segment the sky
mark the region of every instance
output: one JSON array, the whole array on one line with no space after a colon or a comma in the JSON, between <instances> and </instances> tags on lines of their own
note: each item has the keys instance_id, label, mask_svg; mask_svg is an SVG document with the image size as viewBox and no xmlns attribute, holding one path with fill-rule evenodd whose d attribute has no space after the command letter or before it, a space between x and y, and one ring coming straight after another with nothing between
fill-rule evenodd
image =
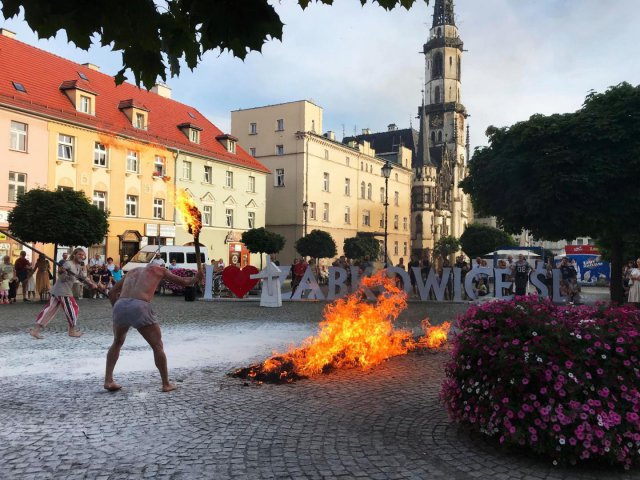
<instances>
[{"instance_id":1,"label":"sky","mask_svg":"<svg viewBox=\"0 0 640 480\"><path fill-rule=\"evenodd\" d=\"M434 0L428 6L420 0L409 10L397 8L389 12L374 4L361 5L358 0L335 0L332 6L311 4L304 12L294 0L272 2L285 25L282 41L269 41L260 52L251 52L243 62L226 53L208 52L194 72L184 68L179 76L167 80L174 99L195 107L222 130L230 133L230 111L303 99L312 101L324 109L324 130L334 130L338 139L368 127L374 132L386 130L388 124L395 123L399 128L418 127L416 117L424 79L424 56L420 53L431 26ZM470 115L471 149L488 144L484 133L489 126L509 126L536 113L549 114L576 111L591 90L600 91L624 81L640 85L640 36L636 27L640 22L640 9L636 0L457 0L455 4L456 22L466 50L463 57L461 98ZM21 18L3 20L0 16L0 25L16 32L19 40L80 63L90 62L99 65L104 73L115 74L121 67L121 53L94 46L87 52L68 44L64 32L49 40L39 40Z\"/></svg>"}]
</instances>

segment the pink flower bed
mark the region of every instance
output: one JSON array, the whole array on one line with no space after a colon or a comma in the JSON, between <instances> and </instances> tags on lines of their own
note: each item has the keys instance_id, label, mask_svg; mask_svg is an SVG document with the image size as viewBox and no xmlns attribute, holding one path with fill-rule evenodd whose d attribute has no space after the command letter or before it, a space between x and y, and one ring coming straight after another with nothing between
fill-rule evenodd
<instances>
[{"instance_id":1,"label":"pink flower bed","mask_svg":"<svg viewBox=\"0 0 640 480\"><path fill-rule=\"evenodd\" d=\"M196 275L196 270L177 268L171 271L171 273L180 277L192 277ZM174 293L183 293L185 287L181 285L176 284L172 282L166 282L166 287Z\"/></svg>"},{"instance_id":2,"label":"pink flower bed","mask_svg":"<svg viewBox=\"0 0 640 480\"><path fill-rule=\"evenodd\" d=\"M502 444L527 447L554 460L573 464L585 460L600 460L629 468L640 460L640 375L638 362L640 343L640 310L628 306L613 308L605 305L573 307L562 307L534 297L517 297L515 301L497 301L471 307L458 323L459 332L452 341L452 358L447 366L441 396L448 410L450 418L488 435L497 437Z\"/></svg>"}]
</instances>

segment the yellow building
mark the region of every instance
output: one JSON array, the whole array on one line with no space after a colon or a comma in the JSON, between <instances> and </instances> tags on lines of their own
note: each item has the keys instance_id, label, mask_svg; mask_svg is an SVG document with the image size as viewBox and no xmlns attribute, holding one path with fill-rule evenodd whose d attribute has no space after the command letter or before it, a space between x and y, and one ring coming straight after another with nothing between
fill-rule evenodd
<instances>
[{"instance_id":1,"label":"yellow building","mask_svg":"<svg viewBox=\"0 0 640 480\"><path fill-rule=\"evenodd\" d=\"M313 229L328 231L336 242L338 255L342 255L344 240L362 232L374 235L382 244L384 235L385 180L380 172L385 160L378 157L367 142L347 144L337 142L332 132L322 134L322 108L309 101L304 100L282 104L232 111L232 134L238 138L240 143L269 168L271 174L266 191L268 208L266 219L267 228L286 237L286 246L279 258L285 263L291 262L296 255L294 247L295 241ZM410 253L410 196L412 175L410 150L402 149L388 179L388 254L394 266L402 257L406 266Z\"/></svg>"},{"instance_id":2,"label":"yellow building","mask_svg":"<svg viewBox=\"0 0 640 480\"><path fill-rule=\"evenodd\" d=\"M221 256L230 249L223 241L228 237L236 237L249 225L239 217L252 218L256 226L264 225L264 179L269 170L236 145L235 140L221 131L194 108L171 99L171 89L161 84L148 92L126 83L116 86L113 77L99 72L98 67L90 64L80 65L15 40L10 32L0 29L0 50L4 58L17 58L19 62L4 62L0 77L0 125L12 130L18 123L25 126L27 153L9 147L12 162L7 183L0 186L0 195L12 188L10 171L24 173L29 180L23 187L24 191L39 185L54 189L82 190L98 207L109 211L109 231L102 245L90 246L90 255L98 253L119 262L123 254L131 255L147 244L185 244L194 240L175 225L181 223L174 210L175 188L187 188L200 208L212 205L216 207L202 233L201 240L211 251L211 256ZM229 170L248 183L253 176L253 191L225 187L224 178ZM239 219L228 228L221 208L233 201ZM185 178L186 166L190 162L194 179ZM26 153L30 159L21 165L19 158ZM11 208L10 202L0 206L5 212Z\"/></svg>"}]
</instances>

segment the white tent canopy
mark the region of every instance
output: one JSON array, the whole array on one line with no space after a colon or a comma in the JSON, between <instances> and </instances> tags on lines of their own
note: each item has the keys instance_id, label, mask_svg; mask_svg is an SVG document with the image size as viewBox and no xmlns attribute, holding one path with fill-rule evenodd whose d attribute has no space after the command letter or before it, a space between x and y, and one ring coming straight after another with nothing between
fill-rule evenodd
<instances>
[{"instance_id":1,"label":"white tent canopy","mask_svg":"<svg viewBox=\"0 0 640 480\"><path fill-rule=\"evenodd\" d=\"M483 255L483 258L493 258L495 253L498 257L506 257L509 255L516 257L519 255L523 255L530 258L538 258L541 256L529 250L520 249L514 250L505 249L497 250L496 251L487 253L488 254Z\"/></svg>"}]
</instances>

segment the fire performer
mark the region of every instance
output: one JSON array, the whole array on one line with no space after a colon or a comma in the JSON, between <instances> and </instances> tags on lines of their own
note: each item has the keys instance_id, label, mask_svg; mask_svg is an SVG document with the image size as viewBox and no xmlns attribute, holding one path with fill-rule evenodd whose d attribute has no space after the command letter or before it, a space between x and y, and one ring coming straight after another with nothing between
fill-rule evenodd
<instances>
[{"instance_id":1,"label":"fire performer","mask_svg":"<svg viewBox=\"0 0 640 480\"><path fill-rule=\"evenodd\" d=\"M81 267L85 257L84 249L76 248L72 253L70 259L63 264L59 269L59 276L56 282L50 291L50 298L48 303L38 315L36 319L36 324L30 332L31 336L37 339L43 339L41 332L54 317L60 307L62 307L69 325L68 333L70 337L79 337L83 334L76 327L79 309L72 292L72 288L76 279L86 284L95 289L99 289L105 293L103 289L86 276L85 270Z\"/></svg>"},{"instance_id":2,"label":"fire performer","mask_svg":"<svg viewBox=\"0 0 640 480\"><path fill-rule=\"evenodd\" d=\"M113 324L114 340L107 354L104 388L110 391L121 390L121 386L113 380L113 372L128 331L131 327L136 328L151 347L153 351L155 363L160 373L163 393L178 388L173 384L169 382L167 360L163 348L161 330L150 304L159 283L163 280L184 286L192 286L201 281L203 276L201 269L194 277L178 277L165 268L154 264L150 264L146 267L132 270L112 288L108 295L113 307Z\"/></svg>"}]
</instances>

